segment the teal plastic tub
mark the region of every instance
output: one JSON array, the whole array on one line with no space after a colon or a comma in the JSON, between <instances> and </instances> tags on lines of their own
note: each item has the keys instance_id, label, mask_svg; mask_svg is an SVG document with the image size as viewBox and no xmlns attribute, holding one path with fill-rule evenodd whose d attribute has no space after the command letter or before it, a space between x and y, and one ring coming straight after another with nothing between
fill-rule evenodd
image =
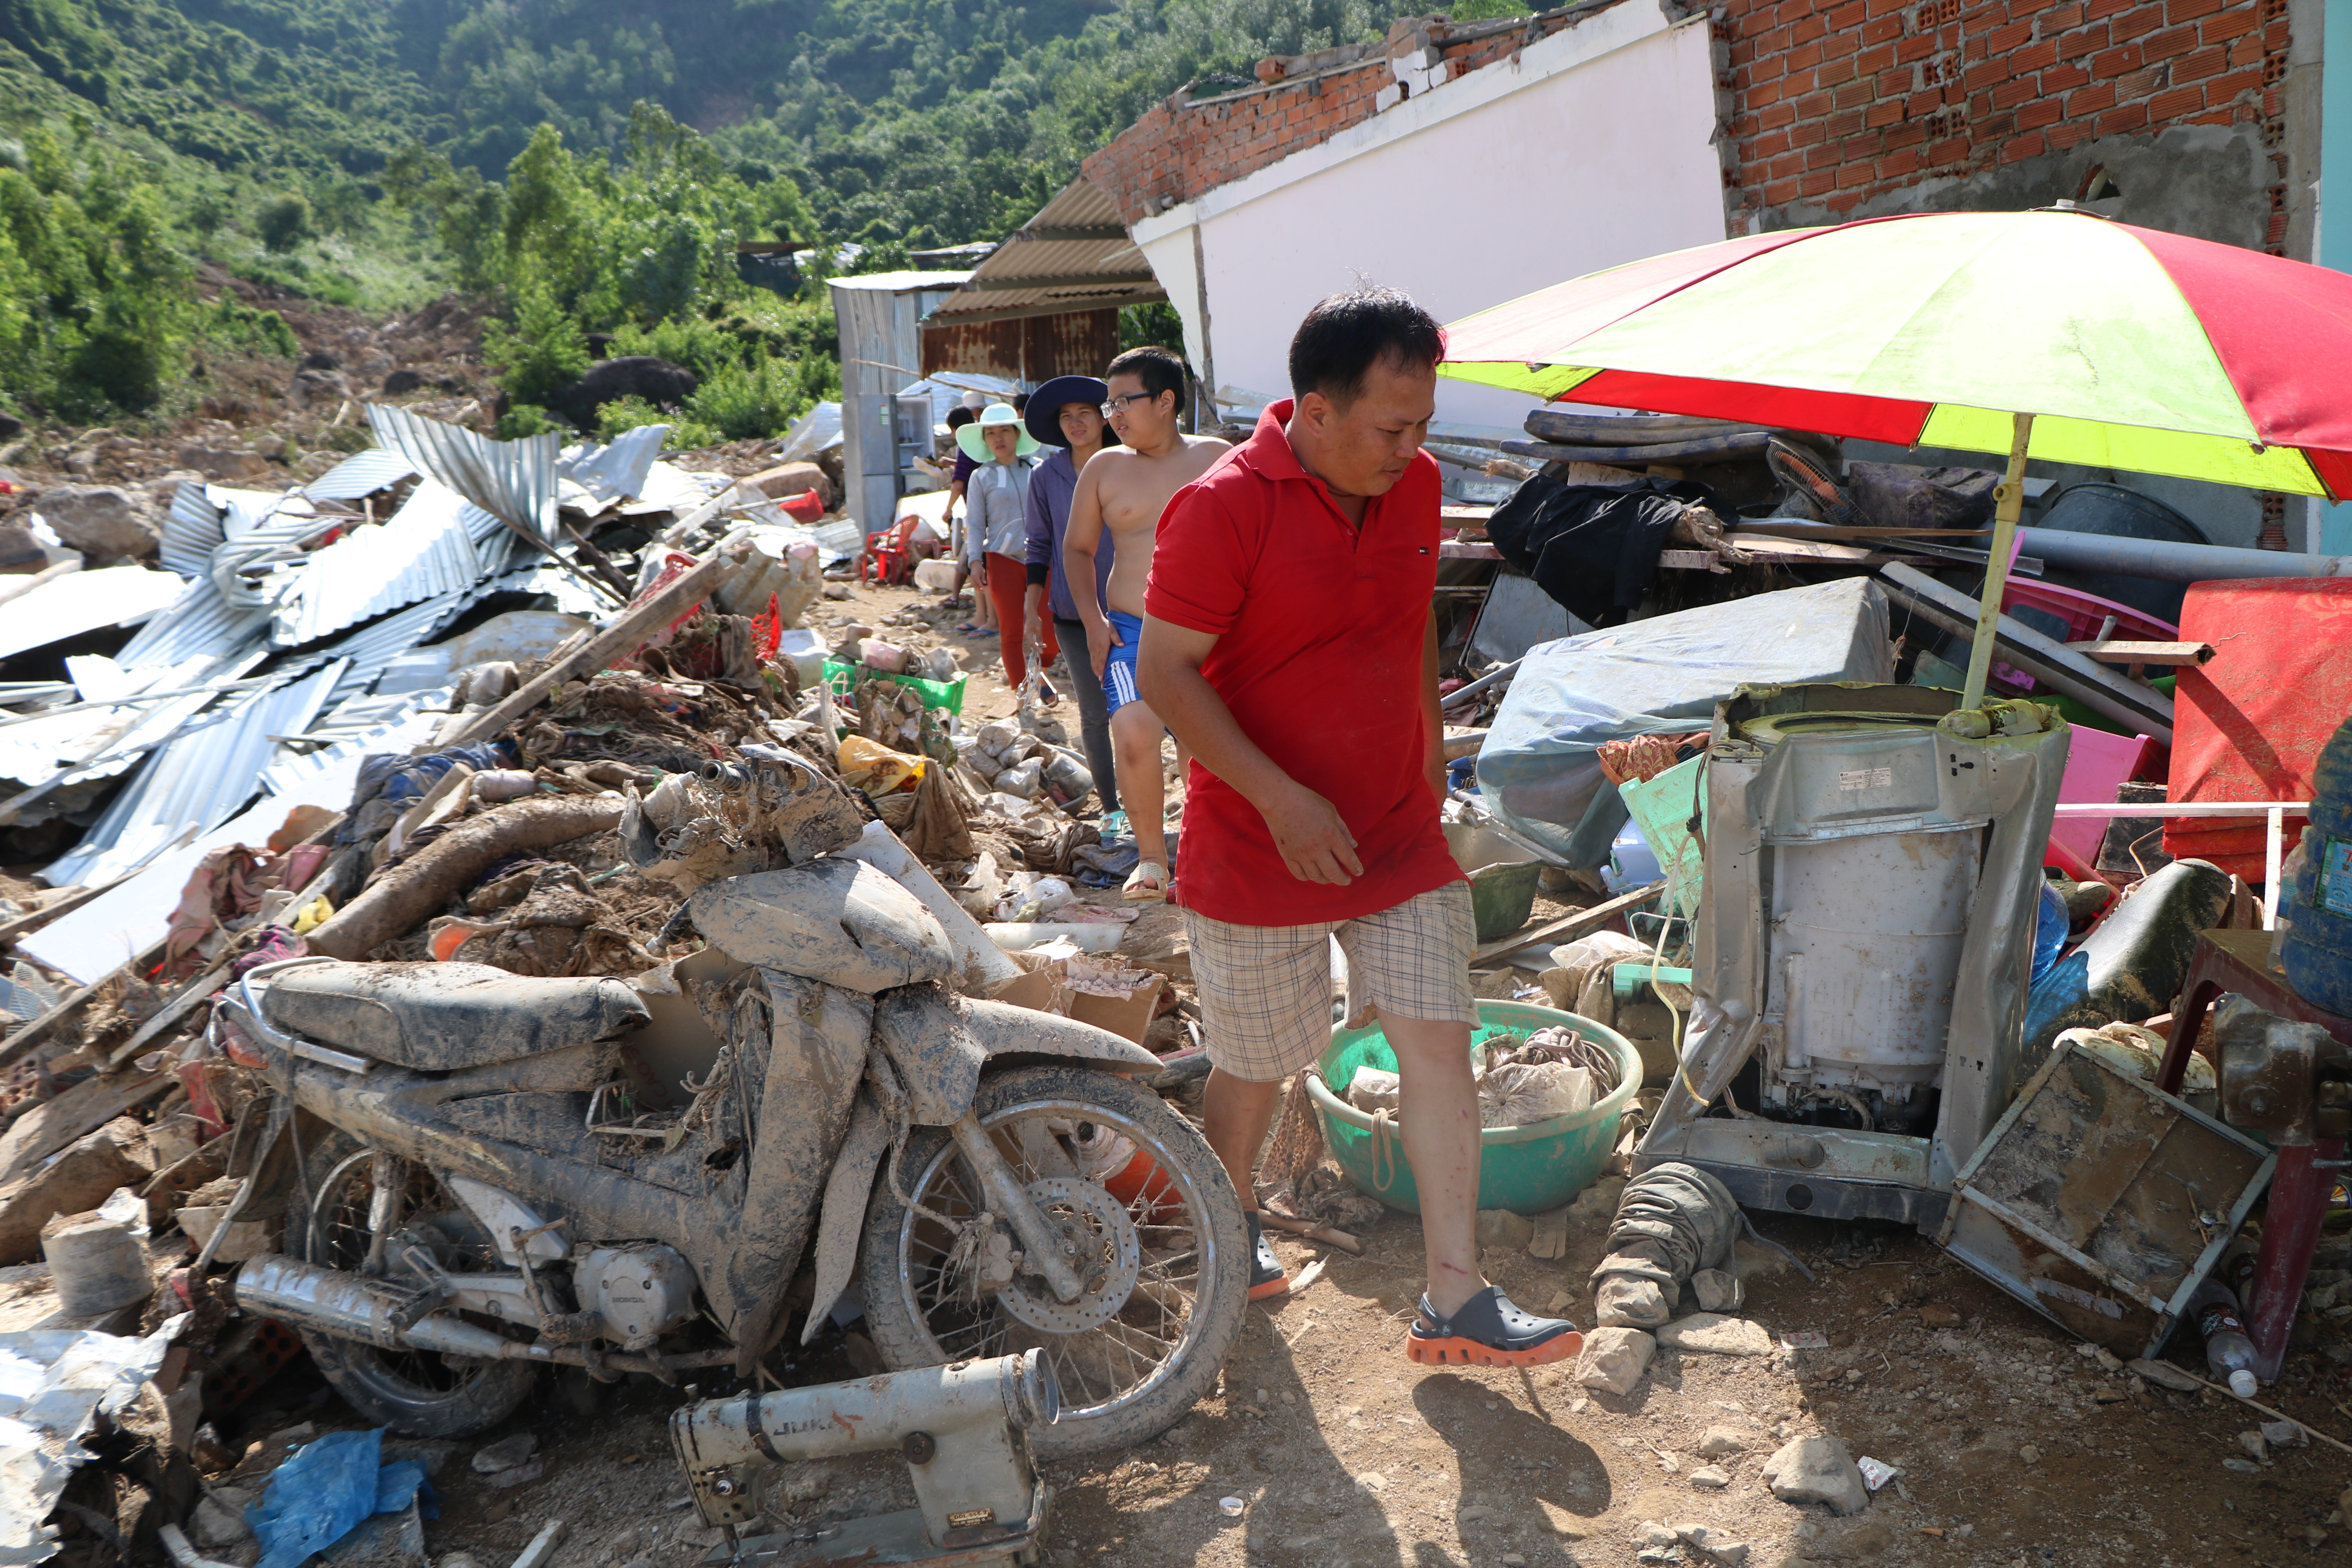
<instances>
[{"instance_id":1,"label":"teal plastic tub","mask_svg":"<svg viewBox=\"0 0 2352 1568\"><path fill-rule=\"evenodd\" d=\"M1568 1025L1615 1053L1619 1080L1616 1088L1587 1110L1521 1127L1484 1130L1478 1208L1505 1208L1528 1216L1565 1205L1601 1173L1615 1146L1622 1119L1641 1088L1644 1070L1638 1049L1625 1037L1580 1016L1528 1004L1482 1000L1473 1035L1473 1049L1495 1034L1530 1035L1545 1027ZM1418 1215L1418 1188L1392 1123L1385 1152L1376 1153L1373 1119L1339 1098L1360 1065L1395 1071L1394 1053L1377 1023L1365 1028L1338 1030L1319 1062L1321 1077L1309 1073L1305 1083L1332 1154L1353 1186L1391 1207Z\"/></svg>"}]
</instances>

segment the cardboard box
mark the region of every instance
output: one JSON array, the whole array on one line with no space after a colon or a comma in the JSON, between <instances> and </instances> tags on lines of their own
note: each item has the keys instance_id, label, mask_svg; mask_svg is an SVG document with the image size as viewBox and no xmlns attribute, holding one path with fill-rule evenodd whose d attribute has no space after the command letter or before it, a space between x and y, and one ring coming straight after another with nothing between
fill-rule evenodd
<instances>
[{"instance_id":1,"label":"cardboard box","mask_svg":"<svg viewBox=\"0 0 2352 1568\"><path fill-rule=\"evenodd\" d=\"M1068 1017L1108 1030L1138 1044L1143 1043L1156 1012L1165 978L1154 971L1143 970L1144 978L1118 997L1073 990L1066 983L1066 955L1024 953L1012 954L1025 973L996 990L992 999Z\"/></svg>"}]
</instances>

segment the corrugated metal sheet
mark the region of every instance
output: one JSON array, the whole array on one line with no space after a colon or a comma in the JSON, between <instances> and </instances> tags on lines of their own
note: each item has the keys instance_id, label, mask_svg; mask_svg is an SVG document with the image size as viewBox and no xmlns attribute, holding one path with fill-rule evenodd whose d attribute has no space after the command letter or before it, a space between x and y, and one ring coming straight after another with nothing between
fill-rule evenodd
<instances>
[{"instance_id":1,"label":"corrugated metal sheet","mask_svg":"<svg viewBox=\"0 0 2352 1568\"><path fill-rule=\"evenodd\" d=\"M134 624L168 611L184 591L184 580L175 574L132 565L72 573L53 580L9 602L0 618L0 658L105 626Z\"/></svg>"},{"instance_id":2,"label":"corrugated metal sheet","mask_svg":"<svg viewBox=\"0 0 2352 1568\"><path fill-rule=\"evenodd\" d=\"M556 467L560 476L573 481L599 500L643 495L647 471L659 454L671 426L665 425L646 425L624 433L609 445L600 447L593 443L565 452Z\"/></svg>"},{"instance_id":3,"label":"corrugated metal sheet","mask_svg":"<svg viewBox=\"0 0 2352 1568\"><path fill-rule=\"evenodd\" d=\"M922 368L927 376L947 372L989 376L1034 384L1061 374L1097 375L1119 350L1118 311L1115 307L1012 319L927 324L922 332Z\"/></svg>"},{"instance_id":4,"label":"corrugated metal sheet","mask_svg":"<svg viewBox=\"0 0 2352 1568\"><path fill-rule=\"evenodd\" d=\"M556 465L561 443L551 434L502 443L448 424L427 419L399 407L372 404L365 410L378 440L404 457L415 468L513 528L523 531L544 546L557 539Z\"/></svg>"},{"instance_id":5,"label":"corrugated metal sheet","mask_svg":"<svg viewBox=\"0 0 2352 1568\"><path fill-rule=\"evenodd\" d=\"M430 478L419 483L405 503L385 523L358 527L332 544L311 553L299 575L285 592L273 615L272 641L281 647L298 647L405 605L472 588L493 563L486 563L473 535L478 530L497 535L506 532L497 520Z\"/></svg>"},{"instance_id":6,"label":"corrugated metal sheet","mask_svg":"<svg viewBox=\"0 0 2352 1568\"><path fill-rule=\"evenodd\" d=\"M114 658L126 669L140 669L179 664L194 655L232 656L249 644L258 646L270 618L267 610L243 609L230 605L209 578L199 578L170 606L147 623Z\"/></svg>"},{"instance_id":7,"label":"corrugated metal sheet","mask_svg":"<svg viewBox=\"0 0 2352 1568\"><path fill-rule=\"evenodd\" d=\"M299 793L307 783L357 756L381 752L405 753L429 742L447 715L396 707L398 700L386 700L396 705L388 710L395 715L389 722L334 744L306 752L285 752L263 772L261 782L272 794L281 795Z\"/></svg>"},{"instance_id":8,"label":"corrugated metal sheet","mask_svg":"<svg viewBox=\"0 0 2352 1568\"><path fill-rule=\"evenodd\" d=\"M313 719L344 668L334 661L306 679L247 697L228 710L222 721L162 749L121 792L76 850L44 869L42 875L53 887L105 880L133 868L190 830L204 833L229 820L258 790L262 773L281 749L269 736L300 733Z\"/></svg>"},{"instance_id":9,"label":"corrugated metal sheet","mask_svg":"<svg viewBox=\"0 0 2352 1568\"><path fill-rule=\"evenodd\" d=\"M352 455L324 474L301 487L304 493L315 500L350 500L363 498L417 473L417 468L402 453L379 447Z\"/></svg>"},{"instance_id":10,"label":"corrugated metal sheet","mask_svg":"<svg viewBox=\"0 0 2352 1568\"><path fill-rule=\"evenodd\" d=\"M164 567L185 577L201 578L208 573L212 550L223 541L222 509L210 500L205 484L184 481L178 486L164 524L159 556Z\"/></svg>"},{"instance_id":11,"label":"corrugated metal sheet","mask_svg":"<svg viewBox=\"0 0 2352 1568\"><path fill-rule=\"evenodd\" d=\"M1067 185L975 268L967 282L933 311L933 321L1005 320L1103 309L1165 300L1167 296L1139 247L1134 244L1109 197L1082 176ZM1083 373L1099 374L1102 361L1096 361Z\"/></svg>"}]
</instances>

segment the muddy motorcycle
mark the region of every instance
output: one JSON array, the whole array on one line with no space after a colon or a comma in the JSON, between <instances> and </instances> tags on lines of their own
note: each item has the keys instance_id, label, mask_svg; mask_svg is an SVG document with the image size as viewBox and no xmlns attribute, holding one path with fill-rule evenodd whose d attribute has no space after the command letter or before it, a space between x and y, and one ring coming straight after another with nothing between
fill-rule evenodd
<instances>
[{"instance_id":1,"label":"muddy motorcycle","mask_svg":"<svg viewBox=\"0 0 2352 1568\"><path fill-rule=\"evenodd\" d=\"M952 994L955 953L940 922L906 888L859 859L821 857L700 886L680 911L707 945L638 978L541 979L464 963L362 963L305 958L257 967L223 999L219 1026L263 1060L275 1092L239 1201L240 1217L284 1220L281 1250L246 1261L235 1286L242 1308L292 1323L339 1394L366 1416L408 1434L455 1436L495 1425L525 1400L541 1366L559 1366L581 1391L634 1372L664 1378L719 1366L751 1379L803 1311L803 1344L860 1296L871 1342L893 1370L1040 1348L1062 1389L1062 1419L1031 1436L1043 1456L1085 1455L1126 1447L1167 1428L1209 1389L1239 1329L1248 1282L1244 1220L1226 1174L1194 1128L1128 1075L1157 1069L1158 1059L1124 1038L1071 1019Z\"/></svg>"}]
</instances>

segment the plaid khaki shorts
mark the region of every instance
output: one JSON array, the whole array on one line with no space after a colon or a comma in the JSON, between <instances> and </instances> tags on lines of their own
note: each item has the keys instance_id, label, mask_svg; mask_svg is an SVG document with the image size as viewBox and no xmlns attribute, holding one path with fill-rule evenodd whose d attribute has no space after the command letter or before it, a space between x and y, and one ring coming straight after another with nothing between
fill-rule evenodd
<instances>
[{"instance_id":1,"label":"plaid khaki shorts","mask_svg":"<svg viewBox=\"0 0 2352 1568\"><path fill-rule=\"evenodd\" d=\"M1468 883L1457 880L1373 914L1344 921L1265 927L1223 922L1183 910L1213 1065L1235 1077L1256 1081L1280 1081L1318 1058L1330 1039L1332 984L1328 941L1336 937L1348 963L1348 1018L1360 1023L1372 1009L1387 1016L1442 1022L1475 1023L1475 1000L1467 967L1475 948L1475 925Z\"/></svg>"}]
</instances>

